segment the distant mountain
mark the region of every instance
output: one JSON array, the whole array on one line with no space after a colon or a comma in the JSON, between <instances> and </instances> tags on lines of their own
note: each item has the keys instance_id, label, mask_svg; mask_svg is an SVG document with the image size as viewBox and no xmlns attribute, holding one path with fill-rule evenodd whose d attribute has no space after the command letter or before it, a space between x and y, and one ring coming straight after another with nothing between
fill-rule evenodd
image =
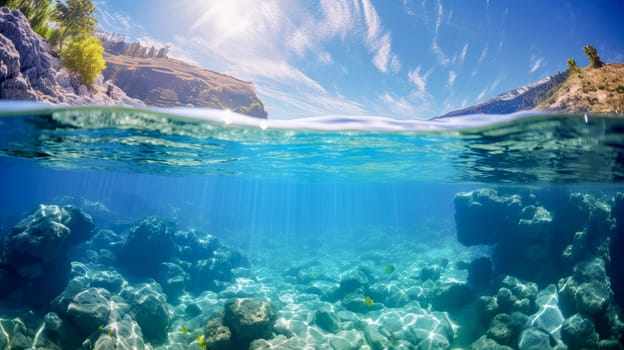
<instances>
[{"instance_id":1,"label":"distant mountain","mask_svg":"<svg viewBox=\"0 0 624 350\"><path fill-rule=\"evenodd\" d=\"M504 114L528 110L540 110L570 112L619 113L624 112L624 64L607 64L599 68L586 67L576 73L570 74L562 72L539 81L501 94L489 100L479 104L447 113L436 118L452 117L478 113L487 114Z\"/></svg>"},{"instance_id":2,"label":"distant mountain","mask_svg":"<svg viewBox=\"0 0 624 350\"><path fill-rule=\"evenodd\" d=\"M238 113L260 118L267 118L267 114L262 103L256 95L253 84L227 75L196 67L181 61L164 57L156 52L153 56L149 54L141 55L146 57L123 55L104 54L107 66L103 74L105 79L111 81L125 91L127 95L138 99L149 105L165 107L204 107L220 109L228 109Z\"/></svg>"},{"instance_id":3,"label":"distant mountain","mask_svg":"<svg viewBox=\"0 0 624 350\"><path fill-rule=\"evenodd\" d=\"M441 118L459 116L473 114L506 114L519 111L535 109L541 102L552 96L557 89L566 79L566 73L558 73L534 83L527 85L508 91L482 103L447 113L436 118Z\"/></svg>"}]
</instances>

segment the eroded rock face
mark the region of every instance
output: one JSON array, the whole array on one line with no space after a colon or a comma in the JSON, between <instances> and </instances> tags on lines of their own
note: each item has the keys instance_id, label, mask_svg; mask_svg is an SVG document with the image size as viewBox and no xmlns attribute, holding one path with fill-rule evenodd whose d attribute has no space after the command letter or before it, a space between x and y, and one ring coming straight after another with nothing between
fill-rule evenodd
<instances>
[{"instance_id":1,"label":"eroded rock face","mask_svg":"<svg viewBox=\"0 0 624 350\"><path fill-rule=\"evenodd\" d=\"M75 104L118 104L136 106L145 106L141 101L128 97L123 91L111 83L105 81L100 77L96 80L93 91L88 91L85 86L80 85L62 69L59 68L58 61L47 52L47 42L32 30L26 17L19 11L1 7L0 12L0 99L41 101L50 103Z\"/></svg>"},{"instance_id":2,"label":"eroded rock face","mask_svg":"<svg viewBox=\"0 0 624 350\"><path fill-rule=\"evenodd\" d=\"M270 337L277 317L277 314L273 306L266 302L251 298L235 298L226 301L223 323L231 329L233 336L237 341L244 342L250 342L256 339L266 339Z\"/></svg>"}]
</instances>

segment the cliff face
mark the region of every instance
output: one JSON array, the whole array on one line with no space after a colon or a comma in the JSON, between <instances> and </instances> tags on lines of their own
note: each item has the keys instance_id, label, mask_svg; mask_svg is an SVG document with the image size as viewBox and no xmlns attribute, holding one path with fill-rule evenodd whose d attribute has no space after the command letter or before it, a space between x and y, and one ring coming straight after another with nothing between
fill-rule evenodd
<instances>
[{"instance_id":1,"label":"cliff face","mask_svg":"<svg viewBox=\"0 0 624 350\"><path fill-rule=\"evenodd\" d=\"M80 85L63 70L59 68L57 59L48 54L46 41L32 30L28 21L22 13L16 10L12 11L3 6L0 10L0 99L23 100L32 100L58 104L59 103L75 105L86 104L117 104L137 106L144 105L140 101L130 98L120 89L109 82L105 82L100 78L94 83L94 90L90 91L84 86Z\"/></svg>"},{"instance_id":2,"label":"cliff face","mask_svg":"<svg viewBox=\"0 0 624 350\"><path fill-rule=\"evenodd\" d=\"M103 74L105 79L109 79L115 84L123 89L128 95L141 100L150 105L166 107L179 106L216 108L217 109L228 109L238 113L260 118L266 118L267 114L262 103L256 95L252 84L230 76L198 68L177 60L162 58L148 58L106 54L105 58L107 62L107 68Z\"/></svg>"},{"instance_id":3,"label":"cliff face","mask_svg":"<svg viewBox=\"0 0 624 350\"><path fill-rule=\"evenodd\" d=\"M593 68L589 67L583 68L580 72L570 74L566 80L551 97L547 99L538 105L537 109L558 111L575 112L614 113L624 113L624 64L607 64L599 68Z\"/></svg>"}]
</instances>

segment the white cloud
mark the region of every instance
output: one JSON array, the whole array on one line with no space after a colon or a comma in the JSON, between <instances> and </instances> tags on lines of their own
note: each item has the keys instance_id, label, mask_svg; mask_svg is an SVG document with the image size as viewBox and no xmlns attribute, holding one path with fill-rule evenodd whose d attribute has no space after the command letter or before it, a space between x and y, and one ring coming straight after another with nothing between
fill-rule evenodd
<instances>
[{"instance_id":1,"label":"white cloud","mask_svg":"<svg viewBox=\"0 0 624 350\"><path fill-rule=\"evenodd\" d=\"M480 64L486 59L488 52L488 46L486 45L482 51L480 55L478 60L478 64Z\"/></svg>"},{"instance_id":2,"label":"white cloud","mask_svg":"<svg viewBox=\"0 0 624 350\"><path fill-rule=\"evenodd\" d=\"M420 74L421 66L419 66L414 70L412 70L408 72L408 78L411 83L417 87L420 92L424 92L426 89L426 81L431 73L432 71L430 70L424 74L422 75Z\"/></svg>"},{"instance_id":3,"label":"white cloud","mask_svg":"<svg viewBox=\"0 0 624 350\"><path fill-rule=\"evenodd\" d=\"M467 54L468 48L469 43L465 43L464 47L463 47L462 51L459 56L459 59L460 63L463 63Z\"/></svg>"},{"instance_id":4,"label":"white cloud","mask_svg":"<svg viewBox=\"0 0 624 350\"><path fill-rule=\"evenodd\" d=\"M323 51L319 53L317 57L319 62L325 64L331 64L334 62L332 56L329 52L325 51Z\"/></svg>"},{"instance_id":5,"label":"white cloud","mask_svg":"<svg viewBox=\"0 0 624 350\"><path fill-rule=\"evenodd\" d=\"M453 87L455 81L457 77L457 73L454 71L453 70L449 71L449 72L447 84L449 87Z\"/></svg>"},{"instance_id":6,"label":"white cloud","mask_svg":"<svg viewBox=\"0 0 624 350\"><path fill-rule=\"evenodd\" d=\"M431 48L433 53L437 56L438 63L446 67L450 62L449 58L443 51L439 45L438 41L439 31L444 13L444 9L441 2L438 0L437 3L437 15L435 25L435 32L433 37L432 44Z\"/></svg>"},{"instance_id":7,"label":"white cloud","mask_svg":"<svg viewBox=\"0 0 624 350\"><path fill-rule=\"evenodd\" d=\"M494 92L495 90L502 81L502 77L501 79L500 77L496 79L482 90L481 91L477 97L477 102L481 102L484 97Z\"/></svg>"},{"instance_id":8,"label":"white cloud","mask_svg":"<svg viewBox=\"0 0 624 350\"><path fill-rule=\"evenodd\" d=\"M374 7L369 0L361 0L365 23L367 28L365 41L368 48L374 55L372 62L379 71L384 72L388 72L388 68L389 63L395 61L398 63L398 57L392 53L391 44L391 36L390 32L381 33L383 32L381 21ZM398 68L395 63L394 68ZM392 66L390 68L395 71Z\"/></svg>"},{"instance_id":9,"label":"white cloud","mask_svg":"<svg viewBox=\"0 0 624 350\"><path fill-rule=\"evenodd\" d=\"M415 107L407 100L403 97L396 97L386 92L378 97L388 109L393 112L393 117L399 117L397 116L408 117L415 117Z\"/></svg>"},{"instance_id":10,"label":"white cloud","mask_svg":"<svg viewBox=\"0 0 624 350\"><path fill-rule=\"evenodd\" d=\"M532 54L530 68L530 73L534 73L535 72L541 67L543 59L540 57L539 59L537 56L533 55Z\"/></svg>"},{"instance_id":11,"label":"white cloud","mask_svg":"<svg viewBox=\"0 0 624 350\"><path fill-rule=\"evenodd\" d=\"M392 71L396 73L400 71L401 67L401 64L398 58L398 56L394 55L391 60L390 67Z\"/></svg>"}]
</instances>

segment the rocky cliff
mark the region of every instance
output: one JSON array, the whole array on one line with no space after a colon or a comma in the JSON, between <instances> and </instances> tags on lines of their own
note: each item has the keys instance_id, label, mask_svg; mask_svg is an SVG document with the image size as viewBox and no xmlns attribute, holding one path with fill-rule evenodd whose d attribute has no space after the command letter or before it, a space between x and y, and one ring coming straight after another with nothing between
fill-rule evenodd
<instances>
[{"instance_id":1,"label":"rocky cliff","mask_svg":"<svg viewBox=\"0 0 624 350\"><path fill-rule=\"evenodd\" d=\"M105 58L107 62L107 68L103 74L105 79L110 80L125 91L128 95L141 100L150 105L166 107L178 106L203 107L231 110L235 112L261 118L266 118L267 114L262 103L256 95L252 83L243 81L230 76L199 68L174 59L151 57L135 57L107 54Z\"/></svg>"},{"instance_id":2,"label":"rocky cliff","mask_svg":"<svg viewBox=\"0 0 624 350\"><path fill-rule=\"evenodd\" d=\"M65 70L60 68L57 59L48 54L46 41L37 34L33 32L28 21L21 12L3 7L0 10L0 99L23 100L32 100L50 103L78 105L85 104L117 104L137 106L145 105L140 101L129 97L120 89L112 83L103 81L101 77L97 79L94 85L94 89L90 91L83 85L78 84Z\"/></svg>"}]
</instances>

